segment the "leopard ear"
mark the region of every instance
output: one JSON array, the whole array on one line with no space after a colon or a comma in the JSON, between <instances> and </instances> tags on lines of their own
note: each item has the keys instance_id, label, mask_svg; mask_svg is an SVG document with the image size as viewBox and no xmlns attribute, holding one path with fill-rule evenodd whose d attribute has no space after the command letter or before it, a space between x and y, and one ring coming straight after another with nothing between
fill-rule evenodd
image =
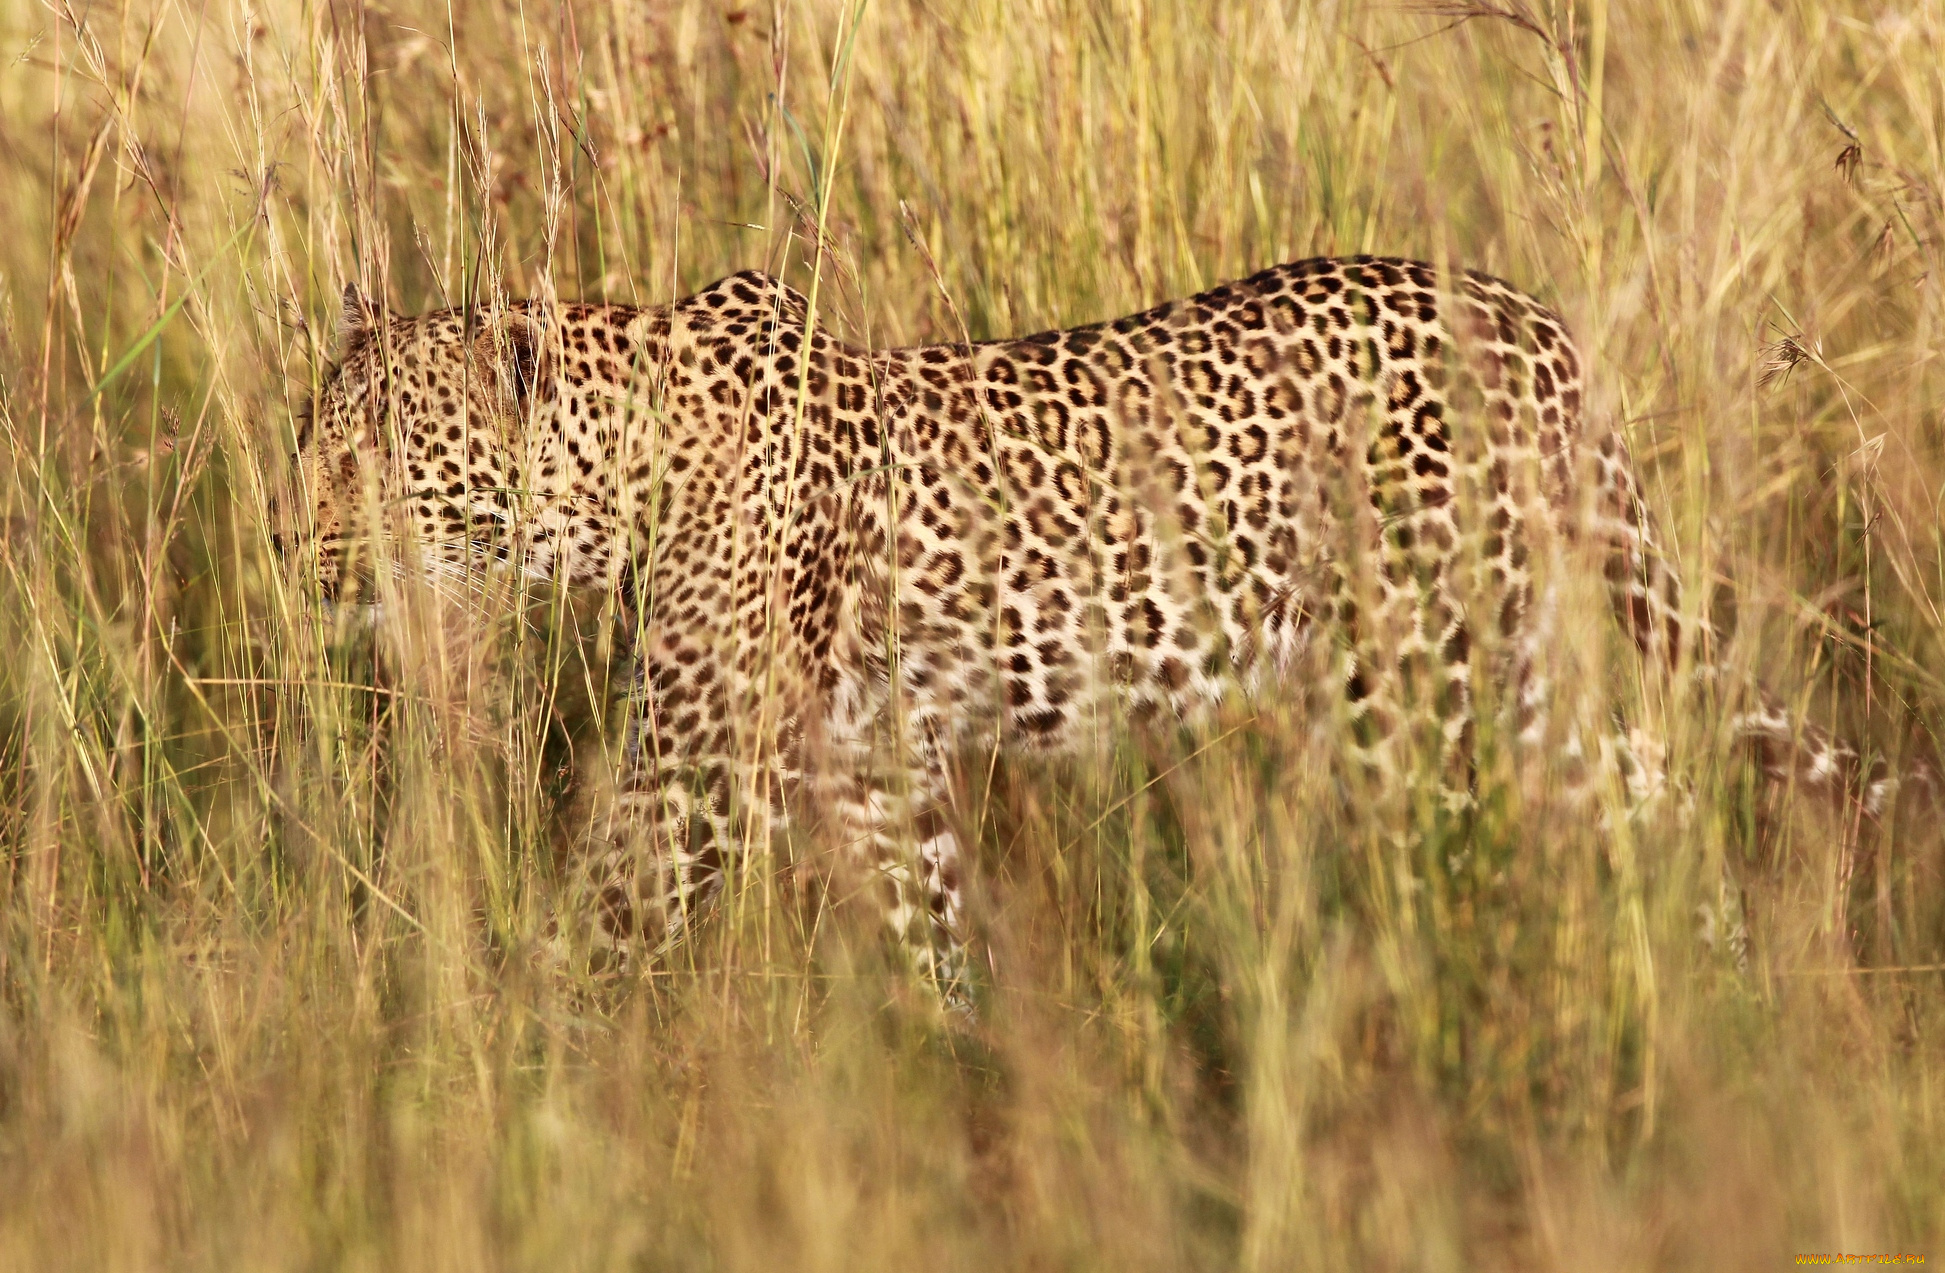
<instances>
[{"instance_id":1,"label":"leopard ear","mask_svg":"<svg viewBox=\"0 0 1945 1273\"><path fill-rule=\"evenodd\" d=\"M361 292L354 281L346 284L342 295L340 312L335 335L335 359L340 362L364 340L379 320L381 313L380 307Z\"/></svg>"},{"instance_id":2,"label":"leopard ear","mask_svg":"<svg viewBox=\"0 0 1945 1273\"><path fill-rule=\"evenodd\" d=\"M530 313L509 313L501 325L498 355L507 374L507 380L523 415L535 402L547 403L552 401L556 393L556 380L559 360L546 327L538 317Z\"/></svg>"}]
</instances>

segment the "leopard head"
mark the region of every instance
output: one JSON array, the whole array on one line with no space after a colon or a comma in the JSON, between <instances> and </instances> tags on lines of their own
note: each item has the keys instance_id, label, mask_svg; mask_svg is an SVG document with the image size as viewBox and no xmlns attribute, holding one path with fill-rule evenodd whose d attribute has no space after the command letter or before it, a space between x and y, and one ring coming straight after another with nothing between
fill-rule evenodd
<instances>
[{"instance_id":1,"label":"leopard head","mask_svg":"<svg viewBox=\"0 0 1945 1273\"><path fill-rule=\"evenodd\" d=\"M331 360L312 401L298 415L290 516L272 511L281 548L297 547L328 601L368 600L379 563L397 562L403 549L435 578L461 572L509 552L521 437L551 397L558 359L549 354L545 322L527 307L453 309L415 317L396 316L363 295L354 285L345 289Z\"/></svg>"}]
</instances>

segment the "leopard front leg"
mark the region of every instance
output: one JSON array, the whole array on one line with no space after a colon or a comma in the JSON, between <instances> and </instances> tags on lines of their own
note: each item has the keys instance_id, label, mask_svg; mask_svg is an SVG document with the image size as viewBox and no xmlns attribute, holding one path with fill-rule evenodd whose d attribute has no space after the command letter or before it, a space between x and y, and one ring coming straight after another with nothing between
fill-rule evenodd
<instances>
[{"instance_id":1,"label":"leopard front leg","mask_svg":"<svg viewBox=\"0 0 1945 1273\"><path fill-rule=\"evenodd\" d=\"M697 918L720 894L734 848L729 819L690 765L671 764L656 772L632 765L621 789L593 822L585 860L581 864L573 908L585 937L589 967L619 971L644 958L653 961L678 945Z\"/></svg>"},{"instance_id":2,"label":"leopard front leg","mask_svg":"<svg viewBox=\"0 0 1945 1273\"><path fill-rule=\"evenodd\" d=\"M781 824L785 785L794 775L772 755L745 760L722 754L729 739L701 738L702 749L683 749L656 727L655 706L639 674L629 697L622 772L618 787L592 822L571 905L586 944L587 966L620 971L645 959L652 961L675 949L722 891L727 875L746 851L767 849L772 829Z\"/></svg>"},{"instance_id":3,"label":"leopard front leg","mask_svg":"<svg viewBox=\"0 0 1945 1273\"><path fill-rule=\"evenodd\" d=\"M885 775L863 767L843 777L834 802L847 871L879 917L893 947L937 994L947 1008L966 1017L972 1014L969 959L964 924L963 867L958 839L944 813L944 777L925 768Z\"/></svg>"}]
</instances>

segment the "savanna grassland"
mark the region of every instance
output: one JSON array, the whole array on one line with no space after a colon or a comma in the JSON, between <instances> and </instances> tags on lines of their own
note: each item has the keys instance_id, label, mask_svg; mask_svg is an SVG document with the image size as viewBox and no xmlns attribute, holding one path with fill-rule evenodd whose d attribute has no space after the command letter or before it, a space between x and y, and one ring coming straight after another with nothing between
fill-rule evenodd
<instances>
[{"instance_id":1,"label":"savanna grassland","mask_svg":"<svg viewBox=\"0 0 1945 1273\"><path fill-rule=\"evenodd\" d=\"M1278 0L687 0L358 4L355 0L8 0L0 18L0 1267L17 1269L1778 1268L1809 1252L1945 1253L1945 831L1909 800L1886 817L1758 782L1722 727L1742 683L1756 683L1896 768L1936 761L1945 711L1945 10L1935 4L1736 0L1361 4ZM298 411L325 370L347 280L404 312L504 295L659 302L749 266L818 287L823 321L875 345L1009 334L1116 315L1290 258L1355 250L1467 263L1516 281L1567 314L1593 361L1593 413L1621 421L1689 590L1723 620L1728 678L1655 691L1601 604L1573 607L1558 634L1562 708L1597 729L1616 710L1664 740L1669 791L1637 814L1568 803L1558 756L1484 749L1477 817L1455 830L1407 792L1343 792L1327 728L1276 700L1235 704L1207 731L1122 730L1095 754L1059 763L963 757L954 814L977 848L980 1021L955 1030L817 903L814 843L751 859L691 950L621 983L543 972L533 955L618 739L613 605L536 586L464 615L404 580L375 631L319 606L316 583L271 543ZM1746 966L1696 940L1698 909L1720 914L1725 880L1739 881L1752 935Z\"/></svg>"}]
</instances>

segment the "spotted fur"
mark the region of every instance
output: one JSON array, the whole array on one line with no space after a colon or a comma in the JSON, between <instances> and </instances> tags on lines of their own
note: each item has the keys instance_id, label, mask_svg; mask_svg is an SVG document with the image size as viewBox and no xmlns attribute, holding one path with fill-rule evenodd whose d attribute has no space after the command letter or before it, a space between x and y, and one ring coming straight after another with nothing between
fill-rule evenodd
<instances>
[{"instance_id":1,"label":"spotted fur","mask_svg":"<svg viewBox=\"0 0 1945 1273\"><path fill-rule=\"evenodd\" d=\"M398 509L434 573L459 576L503 562L536 577L619 589L636 633L628 771L588 858L603 945L666 942L720 886L731 857L807 807L839 822L858 878L881 894L886 921L932 975L949 985L963 976L961 857L943 810L946 758L974 737L1052 750L1083 745L1106 720L1193 717L1226 693L1322 689L1368 769L1386 773L1406 751L1442 765L1448 804L1467 802L1481 675L1517 732L1537 737L1548 693L1534 658L1564 566L1594 561L1616 612L1651 666L1672 667L1686 644L1678 582L1656 546L1632 469L1614 431L1585 431L1584 360L1558 315L1498 279L1395 259L1301 261L1112 322L976 344L865 351L836 339L787 285L750 271L659 308L521 303L493 312L382 316L349 295L340 352L302 444L324 587L345 593L378 555L366 542L372 511Z\"/></svg>"}]
</instances>

